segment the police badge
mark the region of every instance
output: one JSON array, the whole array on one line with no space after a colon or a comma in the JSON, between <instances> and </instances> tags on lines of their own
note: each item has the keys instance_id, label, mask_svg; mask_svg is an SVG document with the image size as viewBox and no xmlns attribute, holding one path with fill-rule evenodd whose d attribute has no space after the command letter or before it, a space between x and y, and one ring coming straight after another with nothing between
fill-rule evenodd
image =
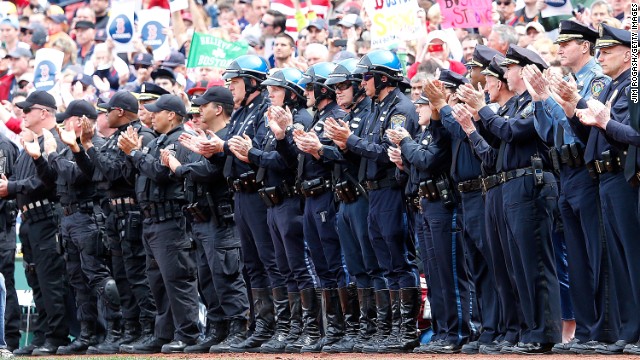
<instances>
[{"instance_id":1,"label":"police badge","mask_svg":"<svg viewBox=\"0 0 640 360\"><path fill-rule=\"evenodd\" d=\"M597 98L605 87L605 82L601 79L594 79L591 85L591 94L592 98Z\"/></svg>"}]
</instances>

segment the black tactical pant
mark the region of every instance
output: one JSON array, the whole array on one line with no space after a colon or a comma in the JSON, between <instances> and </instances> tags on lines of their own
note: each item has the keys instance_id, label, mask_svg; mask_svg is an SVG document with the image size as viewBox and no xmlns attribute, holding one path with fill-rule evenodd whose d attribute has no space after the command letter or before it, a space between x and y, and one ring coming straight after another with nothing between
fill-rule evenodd
<instances>
[{"instance_id":1,"label":"black tactical pant","mask_svg":"<svg viewBox=\"0 0 640 360\"><path fill-rule=\"evenodd\" d=\"M46 340L55 345L64 345L68 343L69 328L65 314L65 296L68 291L64 260L57 250L57 239L58 234L57 217L52 216L39 221L26 220L22 223L19 233L22 244L25 264L30 264L27 268L27 278L34 292L34 300L39 316L46 319L43 329Z\"/></svg>"},{"instance_id":2,"label":"black tactical pant","mask_svg":"<svg viewBox=\"0 0 640 360\"><path fill-rule=\"evenodd\" d=\"M5 277L6 293L5 324L5 339L9 349L15 349L19 346L21 314L15 287L15 279L14 275L15 267L16 235L15 222L15 218L11 218L3 212L0 215L0 272Z\"/></svg>"}]
</instances>

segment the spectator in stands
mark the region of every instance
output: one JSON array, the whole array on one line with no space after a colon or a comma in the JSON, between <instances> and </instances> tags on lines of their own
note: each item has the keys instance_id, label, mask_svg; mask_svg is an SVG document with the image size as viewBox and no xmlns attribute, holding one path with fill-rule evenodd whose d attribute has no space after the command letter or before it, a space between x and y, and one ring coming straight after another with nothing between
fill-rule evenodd
<instances>
[{"instance_id":1,"label":"spectator in stands","mask_svg":"<svg viewBox=\"0 0 640 360\"><path fill-rule=\"evenodd\" d=\"M610 4L605 0L595 0L591 6L591 11L590 17L591 27L596 30L598 30L600 24L605 18L609 17L613 17L613 10Z\"/></svg>"},{"instance_id":2,"label":"spectator in stands","mask_svg":"<svg viewBox=\"0 0 640 360\"><path fill-rule=\"evenodd\" d=\"M29 46L18 39L20 31L19 30L19 24L17 18L12 16L13 17L6 17L0 21L0 39L2 42L2 47L8 52L15 51L19 47L28 48Z\"/></svg>"},{"instance_id":3,"label":"spectator in stands","mask_svg":"<svg viewBox=\"0 0 640 360\"><path fill-rule=\"evenodd\" d=\"M462 63L466 63L472 59L473 57L474 50L477 44L484 44L484 41L481 35L477 34L469 34L463 38L461 42L463 54Z\"/></svg>"},{"instance_id":4,"label":"spectator in stands","mask_svg":"<svg viewBox=\"0 0 640 360\"><path fill-rule=\"evenodd\" d=\"M89 7L94 10L96 29L106 29L109 19L109 0L90 0Z\"/></svg>"},{"instance_id":5,"label":"spectator in stands","mask_svg":"<svg viewBox=\"0 0 640 360\"><path fill-rule=\"evenodd\" d=\"M487 46L488 46L502 53L502 54L506 54L507 50L511 44L517 44L518 40L518 36L514 28L510 26L504 25L496 25L493 29L487 40Z\"/></svg>"}]
</instances>

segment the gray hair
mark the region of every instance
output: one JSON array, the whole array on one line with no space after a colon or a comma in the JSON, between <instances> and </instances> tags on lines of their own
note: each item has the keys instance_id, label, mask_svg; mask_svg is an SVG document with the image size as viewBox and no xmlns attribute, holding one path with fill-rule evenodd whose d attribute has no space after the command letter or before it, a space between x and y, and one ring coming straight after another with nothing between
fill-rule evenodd
<instances>
[{"instance_id":1,"label":"gray hair","mask_svg":"<svg viewBox=\"0 0 640 360\"><path fill-rule=\"evenodd\" d=\"M498 34L502 43L507 43L515 46L518 42L518 35L514 27L509 26L502 24L498 24L493 27L493 32Z\"/></svg>"}]
</instances>

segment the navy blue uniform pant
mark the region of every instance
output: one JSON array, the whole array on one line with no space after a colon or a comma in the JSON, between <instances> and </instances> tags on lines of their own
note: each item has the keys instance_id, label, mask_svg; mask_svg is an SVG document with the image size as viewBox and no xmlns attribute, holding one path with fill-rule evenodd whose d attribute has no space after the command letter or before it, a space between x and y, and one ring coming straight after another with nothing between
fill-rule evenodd
<instances>
[{"instance_id":1,"label":"navy blue uniform pant","mask_svg":"<svg viewBox=\"0 0 640 360\"><path fill-rule=\"evenodd\" d=\"M303 227L303 210L302 201L299 197L285 198L283 202L267 210L267 221L273 242L277 264L280 271L287 281L287 288L289 292L297 292L314 286L310 263L305 250L305 245Z\"/></svg>"},{"instance_id":2,"label":"navy blue uniform pant","mask_svg":"<svg viewBox=\"0 0 640 360\"><path fill-rule=\"evenodd\" d=\"M376 256L382 268L390 290L397 290L403 288L414 288L419 286L418 276L412 263L406 241L407 237L406 222L403 199L401 189L389 187L369 192L369 211L367 219L369 236Z\"/></svg>"},{"instance_id":3,"label":"navy blue uniform pant","mask_svg":"<svg viewBox=\"0 0 640 360\"><path fill-rule=\"evenodd\" d=\"M631 342L637 342L639 334L640 315L638 311L640 288L640 246L638 242L640 231L640 222L637 210L638 198L638 192L628 185L622 173L606 173L600 175L600 196L603 214L604 225L606 236L607 250L612 268L612 273L615 279L616 297L611 301L617 308L620 318L619 339Z\"/></svg>"},{"instance_id":4,"label":"navy blue uniform pant","mask_svg":"<svg viewBox=\"0 0 640 360\"><path fill-rule=\"evenodd\" d=\"M346 278L342 264L342 255L338 236L335 225L336 217L335 205L332 192L327 192L318 196L307 198L305 202L303 221L304 236L308 244L316 271L323 289L331 289L346 286Z\"/></svg>"},{"instance_id":5,"label":"navy blue uniform pant","mask_svg":"<svg viewBox=\"0 0 640 360\"><path fill-rule=\"evenodd\" d=\"M430 274L431 278L438 276L440 288L430 288L434 295L439 291L443 302L442 311L438 313L432 309L432 315L438 323L443 325L442 331L444 340L457 344L467 342L471 334L471 318L469 281L466 271L462 235L455 210L445 208L441 201L430 201L423 198L422 203L425 227L426 249L433 248L434 258L436 265L434 271L438 274Z\"/></svg>"},{"instance_id":6,"label":"navy blue uniform pant","mask_svg":"<svg viewBox=\"0 0 640 360\"><path fill-rule=\"evenodd\" d=\"M498 332L504 340L514 343L518 342L519 336L523 321L515 286L515 278L513 274L513 266L511 261L507 231L503 207L502 189L500 185L488 190L485 196L485 225L487 245L491 253L492 261L491 270L498 297L499 309L499 319Z\"/></svg>"},{"instance_id":7,"label":"navy blue uniform pant","mask_svg":"<svg viewBox=\"0 0 640 360\"><path fill-rule=\"evenodd\" d=\"M5 205L0 212L0 271L4 276L5 280L6 292L5 323L5 340L9 349L14 349L18 348L20 340L21 313L17 296L15 285L15 264L16 240L15 213L11 213L11 209L7 209L6 200Z\"/></svg>"},{"instance_id":8,"label":"navy blue uniform pant","mask_svg":"<svg viewBox=\"0 0 640 360\"><path fill-rule=\"evenodd\" d=\"M508 181L502 185L504 211L507 227L507 234L510 244L510 254L514 271L516 286L526 327L522 331L520 341L527 343L559 343L561 339L561 325L560 294L551 235L553 222L553 210L557 201L558 194L554 176L550 173L544 173L545 185L535 186L533 176L525 176Z\"/></svg>"},{"instance_id":9,"label":"navy blue uniform pant","mask_svg":"<svg viewBox=\"0 0 640 360\"><path fill-rule=\"evenodd\" d=\"M237 192L234 196L234 203L235 207L234 218L237 228L238 234L240 238L244 262L244 268L247 274L252 288L274 288L286 286L286 280L279 270L277 265L273 243L267 223L267 210L266 206L257 193L249 193Z\"/></svg>"},{"instance_id":10,"label":"navy blue uniform pant","mask_svg":"<svg viewBox=\"0 0 640 360\"><path fill-rule=\"evenodd\" d=\"M369 201L363 196L359 196L356 201L348 204L340 203L336 219L336 223L340 241L345 261L350 275L355 277L357 288L373 288L377 290L387 289L387 286L383 276L383 271L379 263L370 240L369 239L367 219L369 208Z\"/></svg>"}]
</instances>

